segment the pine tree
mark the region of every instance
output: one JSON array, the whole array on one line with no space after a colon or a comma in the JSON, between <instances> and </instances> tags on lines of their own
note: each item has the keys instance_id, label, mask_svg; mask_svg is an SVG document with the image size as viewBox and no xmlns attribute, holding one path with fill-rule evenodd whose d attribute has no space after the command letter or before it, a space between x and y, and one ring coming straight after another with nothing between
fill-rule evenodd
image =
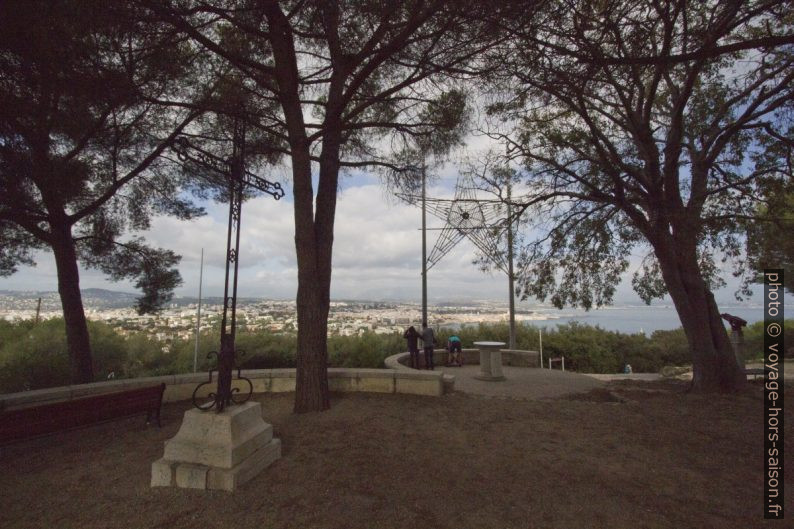
<instances>
[{"instance_id":1,"label":"pine tree","mask_svg":"<svg viewBox=\"0 0 794 529\"><path fill-rule=\"evenodd\" d=\"M0 3L0 215L0 274L12 274L19 264L30 264L33 249L49 249L55 257L73 379L74 383L93 380L91 348L79 285L78 262L100 269L114 279L133 278L144 293L138 301L139 311L153 311L161 307L181 280L174 267L180 259L172 251L148 247L140 237L124 237L125 231L147 229L153 214L169 214L188 219L202 211L179 196L180 182L166 160L158 157L172 140L198 115L198 111L165 107L156 102L165 97L187 101L190 95L183 90L191 58L164 25L142 20L127 4L98 1L26 1Z\"/></svg>"}]
</instances>

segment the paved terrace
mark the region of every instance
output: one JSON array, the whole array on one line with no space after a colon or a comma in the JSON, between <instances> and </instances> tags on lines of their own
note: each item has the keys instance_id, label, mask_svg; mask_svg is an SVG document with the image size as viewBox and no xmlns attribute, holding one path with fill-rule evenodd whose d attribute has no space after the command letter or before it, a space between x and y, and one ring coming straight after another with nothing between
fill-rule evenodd
<instances>
[{"instance_id":1,"label":"paved terrace","mask_svg":"<svg viewBox=\"0 0 794 529\"><path fill-rule=\"evenodd\" d=\"M436 370L455 377L455 390L470 394L495 397L522 399L552 399L568 394L584 392L603 386L604 382L588 376L576 373L545 369L507 366L502 367L506 381L494 382L478 380L473 377L481 371L479 365L465 365L461 367L453 367L437 366Z\"/></svg>"}]
</instances>

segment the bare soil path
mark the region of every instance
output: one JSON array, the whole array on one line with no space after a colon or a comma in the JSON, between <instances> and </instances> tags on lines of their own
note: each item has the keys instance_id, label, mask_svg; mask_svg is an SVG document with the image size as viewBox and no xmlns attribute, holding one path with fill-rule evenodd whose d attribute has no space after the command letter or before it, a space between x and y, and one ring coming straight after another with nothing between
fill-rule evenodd
<instances>
[{"instance_id":1,"label":"bare soil path","mask_svg":"<svg viewBox=\"0 0 794 529\"><path fill-rule=\"evenodd\" d=\"M739 528L784 527L762 519L762 409L760 384L752 384L743 394L727 396L684 395L684 384L667 382L619 382L555 400L516 400L455 393L438 398L403 395L335 394L330 412L294 416L292 394L257 395L285 450L282 458L235 494L149 487L150 463L163 455L163 442L175 434L187 403L164 406L163 429L144 426L141 416L0 448L0 525L3 529L286 528L478 528ZM787 505L794 509L794 471L786 477ZM794 454L794 436L787 436L787 454ZM794 424L794 407L789 406L786 421Z\"/></svg>"}]
</instances>

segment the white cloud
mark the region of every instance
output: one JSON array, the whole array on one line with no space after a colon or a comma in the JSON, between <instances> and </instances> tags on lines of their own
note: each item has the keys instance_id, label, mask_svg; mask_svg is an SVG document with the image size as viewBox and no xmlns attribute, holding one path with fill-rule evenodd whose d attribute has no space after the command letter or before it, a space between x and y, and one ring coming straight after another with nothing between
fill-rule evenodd
<instances>
[{"instance_id":1,"label":"white cloud","mask_svg":"<svg viewBox=\"0 0 794 529\"><path fill-rule=\"evenodd\" d=\"M372 176L358 174L345 178L338 197L333 256L332 297L336 299L398 299L419 302L421 298L421 216L419 208L387 199L384 187ZM243 206L238 295L293 299L297 290L297 272L294 243L293 204L288 198L278 201L266 196L247 201ZM198 291L200 253L204 247L203 293L208 296L220 296L223 288L228 210L226 204L207 204L208 215L188 222L166 217L154 219L150 230L142 234L152 245L171 249L184 257L179 268L185 283L177 291L177 295L196 296ZM483 273L474 265L475 247L464 240L428 272L428 293L430 300L480 299L507 300L507 280L501 272ZM10 278L0 278L0 289L19 290L57 290L57 276L52 255L45 251L37 255L38 267L26 267ZM130 283L112 283L96 270L81 270L81 288L97 287L129 291L135 290ZM428 188L428 195L439 198L452 198L456 171L450 167L444 169L445 178L436 181ZM619 288L616 301L638 303L639 299L631 290L629 279ZM428 254L432 248L439 231L428 231ZM428 214L428 225L434 228L442 227L444 223ZM732 290L726 288L718 294L718 299L731 299Z\"/></svg>"}]
</instances>

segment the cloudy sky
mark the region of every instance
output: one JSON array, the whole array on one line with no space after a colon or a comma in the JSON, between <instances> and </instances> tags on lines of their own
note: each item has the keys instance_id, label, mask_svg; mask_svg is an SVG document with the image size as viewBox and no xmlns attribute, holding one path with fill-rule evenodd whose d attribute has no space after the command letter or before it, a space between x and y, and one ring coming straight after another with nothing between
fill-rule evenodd
<instances>
[{"instance_id":1,"label":"cloudy sky","mask_svg":"<svg viewBox=\"0 0 794 529\"><path fill-rule=\"evenodd\" d=\"M421 209L390 198L378 177L364 173L342 176L337 210L333 262L332 299L344 299L421 301ZM297 287L292 203L289 176L283 167L268 177L281 181L288 195L278 202L267 196L247 201L243 206L239 295L280 299L294 299ZM203 292L205 296L221 296L223 288L226 227L228 212L226 204L206 203L207 216L188 222L163 217L155 219L151 230L142 234L154 245L171 249L182 256L180 270L184 283L175 293L180 296L196 296L198 292L200 255L204 249ZM475 246L464 240L428 272L428 295L431 302L477 299L507 301L507 280L502 272L484 273L471 263L475 256ZM57 291L57 278L52 254L43 252L37 256L37 267L25 267L13 276L0 279L0 290ZM428 190L428 197L453 198L458 168L448 163ZM81 288L103 288L133 292L131 283L111 283L98 271L82 269ZM616 297L616 303L641 303L630 287L629 281L624 281ZM716 294L719 302L732 304L734 283ZM428 214L429 227L441 228L444 223ZM439 232L430 230L428 237L428 253ZM759 291L753 300L760 303ZM635 263L641 258L637 255L632 258Z\"/></svg>"},{"instance_id":2,"label":"cloudy sky","mask_svg":"<svg viewBox=\"0 0 794 529\"><path fill-rule=\"evenodd\" d=\"M390 197L378 177L359 173L342 177L336 215L333 269L332 297L336 299L390 299L418 301L421 295L421 210ZM243 204L239 295L288 299L294 298L297 287L292 202L288 175L283 168L270 177L281 181L288 195L278 202L266 195L248 201ZM198 294L199 272L202 247L204 252L203 293L209 296L222 294L228 208L226 204L206 202L207 215L192 221L182 221L168 217L155 218L150 230L141 234L153 245L170 249L183 256L179 268L184 281L176 295L194 296ZM501 275L481 273L472 263L475 250L473 245L464 241L429 272L429 296L433 299L493 299L507 289L506 279ZM53 256L48 251L37 254L37 267L22 267L14 276L0 279L0 290L57 290L57 278ZM135 291L130 282L109 282L99 271L81 268L81 288L107 288L115 290ZM428 190L428 196L452 198L456 179L453 169L447 169ZM444 223L428 214L429 227L442 227ZM438 232L430 231L428 238L428 253Z\"/></svg>"}]
</instances>

